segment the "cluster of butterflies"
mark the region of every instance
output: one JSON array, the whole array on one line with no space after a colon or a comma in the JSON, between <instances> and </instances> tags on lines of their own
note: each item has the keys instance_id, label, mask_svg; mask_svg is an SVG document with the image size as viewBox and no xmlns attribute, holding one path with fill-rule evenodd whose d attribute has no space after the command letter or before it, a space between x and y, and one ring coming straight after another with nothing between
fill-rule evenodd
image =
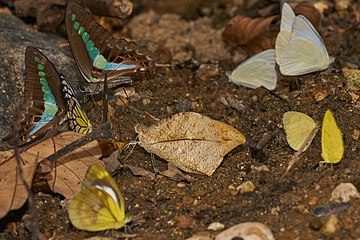
<instances>
[{"instance_id":1,"label":"cluster of butterflies","mask_svg":"<svg viewBox=\"0 0 360 240\"><path fill-rule=\"evenodd\" d=\"M316 134L319 128L316 122L309 116L303 113L291 111L284 113L283 118L283 125L286 133L286 137L287 141L291 148L296 151L303 152L307 150ZM325 113L322 124L321 141L322 149L322 153L321 155L324 161L321 161L320 164L326 163L331 164L335 164L340 162L343 156L344 152L344 143L342 134L331 111L327 110Z\"/></svg>"},{"instance_id":2,"label":"cluster of butterflies","mask_svg":"<svg viewBox=\"0 0 360 240\"><path fill-rule=\"evenodd\" d=\"M25 64L26 68L24 102L21 107L12 131L4 140L10 144L18 147L22 151L40 142L57 134L63 124L67 122L72 130L86 135L92 131L92 126L75 95L75 91L63 75L59 73L49 59L36 48L29 46L25 52ZM76 64L85 80L90 84L97 84L106 80L110 83L121 82L124 74L145 70L155 65L158 55L152 52L145 47L139 46L133 42L115 38L99 24L75 2L69 2L66 9L65 20L68 38ZM120 228L131 220L125 215L124 200L115 182L104 168L95 165L90 167L85 178L82 191L73 199L69 207L70 219L75 227L90 231L95 231L113 228Z\"/></svg>"},{"instance_id":3,"label":"cluster of butterflies","mask_svg":"<svg viewBox=\"0 0 360 240\"><path fill-rule=\"evenodd\" d=\"M13 145L16 144L20 147L51 137L58 132L60 125L68 120L70 128L76 132L86 134L92 132L92 126L75 95L75 91L63 75L59 73L49 59L35 47L27 47L25 54L26 75L25 80L25 102L21 108L12 133L3 140ZM90 84L103 82L106 77L108 82L113 83L124 80L122 75L148 69L153 66L158 57L145 47L139 46L133 42L129 42L124 39L116 39L87 13L76 2L69 2L67 6L65 20L68 38L75 61L83 77Z\"/></svg>"},{"instance_id":4,"label":"cluster of butterflies","mask_svg":"<svg viewBox=\"0 0 360 240\"><path fill-rule=\"evenodd\" d=\"M290 6L286 3L283 4L280 30L276 39L275 49L270 49L255 55L243 62L230 73L228 73L229 80L233 83L254 89L262 86L270 90L274 90L277 83L277 74L275 68L275 62L278 63L281 74L288 76L294 76L306 74L327 69L333 63L334 58L329 56L324 43L321 37L309 20L305 16L301 15L296 16Z\"/></svg>"}]
</instances>

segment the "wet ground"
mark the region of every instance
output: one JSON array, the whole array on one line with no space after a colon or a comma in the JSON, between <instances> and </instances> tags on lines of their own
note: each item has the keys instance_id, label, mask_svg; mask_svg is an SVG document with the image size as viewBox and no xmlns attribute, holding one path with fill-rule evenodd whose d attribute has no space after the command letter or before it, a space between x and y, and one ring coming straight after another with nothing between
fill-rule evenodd
<instances>
[{"instance_id":1,"label":"wet ground","mask_svg":"<svg viewBox=\"0 0 360 240\"><path fill-rule=\"evenodd\" d=\"M229 82L224 72L237 65L231 58L238 54L236 49L220 43L227 48L214 59L212 48L206 56L206 50L188 49L182 45L177 49L178 40L164 48L171 54L164 54L161 62L169 65L156 67L147 72L134 75L134 83L125 89L129 96L126 100L127 108L111 90L109 96L112 109L111 117L117 139L127 142L136 140L135 124L151 125L155 122L150 116L161 119L183 111L195 111L233 126L246 136L247 143L236 148L226 155L222 163L211 177L190 173L190 182L180 182L158 175L154 178L134 176L129 170L123 169L113 174L126 200L126 212L135 219L125 234L121 231L112 231L93 233L76 230L71 224L67 216L67 201L60 196L37 192L35 197L39 229L48 239L82 239L93 236L130 237L137 239L184 239L200 233L214 236L218 233L207 229L212 222L220 222L227 228L242 222L254 221L266 224L272 231L276 239L360 239L360 199L352 199L346 210L336 215L338 221L334 233L326 236L321 229L329 217L316 217L310 211L314 206L330 204L331 191L340 183L351 182L360 190L360 168L359 147L360 113L359 90L350 89L339 67L348 62L359 64L359 54L355 47L360 39L359 24L349 30L347 23L352 21L350 11L339 11L329 3L330 9L324 15L320 29L331 55L334 51L344 60L327 71L298 77L280 77L276 88L273 92L262 88L253 90L237 86ZM285 178L281 178L294 151L287 144L281 120L284 112L292 110L306 113L320 124L327 108L332 111L343 133L345 144L345 156L339 164L319 167L321 156L321 133L317 133L312 144ZM216 34L232 16L228 15L229 4L219 2L212 4L203 0L194 13L175 11L170 4L162 8L158 0L158 12L153 13L157 17L171 10L186 24L199 24L200 18L208 18L214 32L205 37L217 39ZM2 230L0 237L4 239L29 238L29 211L24 207L1 220ZM138 146L131 150L126 150L121 156L122 162L147 169L154 172L154 168L162 171L166 169L166 161L150 154ZM86 107L95 126L101 122L100 103L89 101ZM149 25L154 21L146 11L150 4L135 1L136 17L149 17ZM233 189L247 181L251 181L257 187L252 192L240 193ZM198 29L204 33L190 36L203 39L206 31ZM151 36L145 32L158 26L144 27L144 36ZM217 20L221 13L227 16L220 20L222 27ZM129 26L134 26L139 22L130 20ZM155 46L162 44L153 40ZM122 94L121 88L114 91ZM192 46L195 40L186 46ZM191 28L195 33L198 28Z\"/></svg>"}]
</instances>

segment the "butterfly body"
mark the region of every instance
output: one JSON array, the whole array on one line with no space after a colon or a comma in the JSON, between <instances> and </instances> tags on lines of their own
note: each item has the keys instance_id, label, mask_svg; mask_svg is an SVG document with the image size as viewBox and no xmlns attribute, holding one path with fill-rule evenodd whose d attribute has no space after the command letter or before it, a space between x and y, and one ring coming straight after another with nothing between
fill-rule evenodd
<instances>
[{"instance_id":1,"label":"butterfly body","mask_svg":"<svg viewBox=\"0 0 360 240\"><path fill-rule=\"evenodd\" d=\"M100 166L92 165L89 169L83 183L83 188L75 197L71 202L68 209L70 220L75 227L82 230L93 231L99 231L109 229L118 229L125 226L125 224L131 221L131 218L125 214L125 208L124 199L117 185L108 172Z\"/></svg>"},{"instance_id":2,"label":"butterfly body","mask_svg":"<svg viewBox=\"0 0 360 240\"><path fill-rule=\"evenodd\" d=\"M26 75L25 78L25 101L20 109L17 120L14 124L14 128L12 133L4 139L6 141L11 144L17 144L21 146L33 141L41 139L45 140L45 139L54 135L57 131L60 124L66 120L65 113L66 105L61 94L61 84L59 75L51 62L40 51L33 47L27 47L25 54Z\"/></svg>"},{"instance_id":3,"label":"butterfly body","mask_svg":"<svg viewBox=\"0 0 360 240\"><path fill-rule=\"evenodd\" d=\"M157 56L155 55L145 47L138 46L133 42L129 42L124 39L116 39L105 29L101 26L87 13L77 3L69 2L67 6L65 20L68 37L71 49L78 67L83 76L88 82L92 83L103 82L106 73L109 81L122 81L122 75L139 71L152 67L157 59Z\"/></svg>"}]
</instances>

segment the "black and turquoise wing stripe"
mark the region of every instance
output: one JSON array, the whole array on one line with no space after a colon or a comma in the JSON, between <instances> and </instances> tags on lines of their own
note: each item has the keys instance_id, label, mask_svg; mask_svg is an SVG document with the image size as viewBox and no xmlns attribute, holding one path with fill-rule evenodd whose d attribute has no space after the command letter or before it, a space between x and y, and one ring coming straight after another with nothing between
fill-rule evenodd
<instances>
[{"instance_id":1,"label":"black and turquoise wing stripe","mask_svg":"<svg viewBox=\"0 0 360 240\"><path fill-rule=\"evenodd\" d=\"M20 109L18 117L14 124L12 132L4 140L12 144L16 143L20 146L36 140L44 139L52 136L57 133L59 125L64 121L66 105L62 96L60 76L51 62L37 49L33 47L27 47L25 53L25 62L26 70L24 96L25 94L25 100Z\"/></svg>"},{"instance_id":2,"label":"black and turquoise wing stripe","mask_svg":"<svg viewBox=\"0 0 360 240\"><path fill-rule=\"evenodd\" d=\"M93 83L103 81L106 73L110 83L119 79L121 79L121 75L147 69L153 66L158 58L157 54L153 53L145 47L139 46L133 42L129 42L124 39L116 39L106 30L99 24L75 2L69 2L67 6L65 19L68 38L75 61L83 76L87 81Z\"/></svg>"}]
</instances>

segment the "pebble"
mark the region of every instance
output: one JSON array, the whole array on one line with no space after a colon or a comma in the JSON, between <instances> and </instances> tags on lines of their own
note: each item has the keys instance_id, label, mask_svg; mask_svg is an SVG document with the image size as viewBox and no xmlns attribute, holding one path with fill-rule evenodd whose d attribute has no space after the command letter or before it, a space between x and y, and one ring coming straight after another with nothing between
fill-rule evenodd
<instances>
[{"instance_id":1,"label":"pebble","mask_svg":"<svg viewBox=\"0 0 360 240\"><path fill-rule=\"evenodd\" d=\"M236 188L236 190L240 192L241 193L253 192L255 189L256 188L254 184L252 183L254 182L248 181L245 182Z\"/></svg>"},{"instance_id":2,"label":"pebble","mask_svg":"<svg viewBox=\"0 0 360 240\"><path fill-rule=\"evenodd\" d=\"M275 240L275 239L269 227L268 228L265 224L258 222L244 222L231 227L225 230L216 236L215 240L231 240L235 239L254 240Z\"/></svg>"},{"instance_id":3,"label":"pebble","mask_svg":"<svg viewBox=\"0 0 360 240\"><path fill-rule=\"evenodd\" d=\"M321 233L326 234L324 235L329 235L333 234L339 230L340 228L338 222L339 224L339 221L336 215L330 215L323 227L320 229Z\"/></svg>"},{"instance_id":4,"label":"pebble","mask_svg":"<svg viewBox=\"0 0 360 240\"><path fill-rule=\"evenodd\" d=\"M331 201L341 202L345 203L349 202L352 197L355 198L360 198L360 195L358 191L355 186L351 183L340 183L339 185L335 187L331 194Z\"/></svg>"},{"instance_id":5,"label":"pebble","mask_svg":"<svg viewBox=\"0 0 360 240\"><path fill-rule=\"evenodd\" d=\"M216 231L223 230L225 227L225 225L219 222L215 222L211 223L208 227L208 230Z\"/></svg>"}]
</instances>

